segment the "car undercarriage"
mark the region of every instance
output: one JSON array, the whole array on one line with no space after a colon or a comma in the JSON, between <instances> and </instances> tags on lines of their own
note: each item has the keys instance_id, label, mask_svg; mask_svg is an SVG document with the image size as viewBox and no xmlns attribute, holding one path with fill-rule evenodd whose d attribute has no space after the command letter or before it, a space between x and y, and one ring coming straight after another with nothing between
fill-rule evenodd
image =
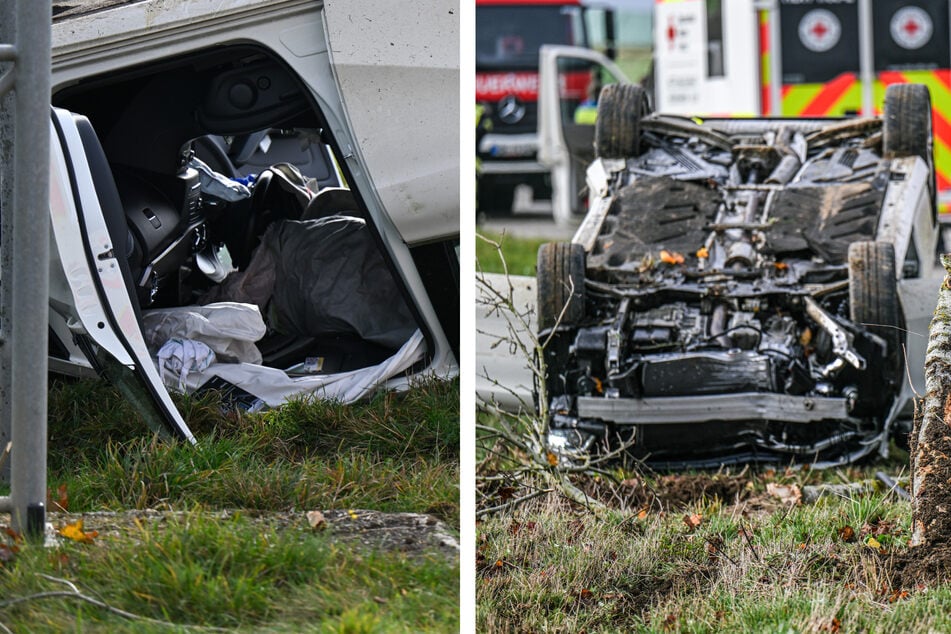
<instances>
[{"instance_id":1,"label":"car undercarriage","mask_svg":"<svg viewBox=\"0 0 951 634\"><path fill-rule=\"evenodd\" d=\"M588 169L592 208L573 242L543 244L538 257L538 315L541 338L550 338L544 354L546 381L537 394L550 423L552 444L576 450L627 442L632 455L659 467L710 467L739 462L804 462L819 466L852 462L887 447L888 437L910 406L905 376L906 311L899 285L931 275L936 261L930 130L898 130L889 115L903 120L922 97L921 86L891 91L885 117L842 120L698 120L645 113L636 86L620 85L602 94L595 145L599 159Z\"/></svg>"}]
</instances>

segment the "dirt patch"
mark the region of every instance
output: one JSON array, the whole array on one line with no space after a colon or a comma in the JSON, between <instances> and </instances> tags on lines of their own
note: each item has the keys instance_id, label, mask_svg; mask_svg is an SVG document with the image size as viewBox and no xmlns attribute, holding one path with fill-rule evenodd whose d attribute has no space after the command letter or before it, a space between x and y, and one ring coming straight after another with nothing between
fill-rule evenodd
<instances>
[{"instance_id":1,"label":"dirt patch","mask_svg":"<svg viewBox=\"0 0 951 634\"><path fill-rule=\"evenodd\" d=\"M749 477L720 474L675 475L671 474L654 478L650 481L639 478L631 478L618 483L611 482L604 479L580 478L576 479L576 485L592 498L616 508L636 509L647 508L678 511L691 506L702 500L710 501L718 499L725 504L735 504L746 500L750 497Z\"/></svg>"},{"instance_id":2,"label":"dirt patch","mask_svg":"<svg viewBox=\"0 0 951 634\"><path fill-rule=\"evenodd\" d=\"M322 510L325 523L320 529L312 529L305 512L213 511L205 515L224 521L239 516L265 530L326 534L332 541L415 556L438 553L451 560L459 557L459 540L444 523L429 515L413 513L388 513L372 510L355 509L351 510ZM48 513L47 524L54 528L47 531L47 545L53 545L60 539L54 529L83 518L85 531L98 531L100 539L136 539L136 534L142 525L150 531L160 530L173 521L184 521L195 512L165 511L147 509L117 512L105 511L82 513ZM9 526L9 515L0 515L0 526Z\"/></svg>"}]
</instances>

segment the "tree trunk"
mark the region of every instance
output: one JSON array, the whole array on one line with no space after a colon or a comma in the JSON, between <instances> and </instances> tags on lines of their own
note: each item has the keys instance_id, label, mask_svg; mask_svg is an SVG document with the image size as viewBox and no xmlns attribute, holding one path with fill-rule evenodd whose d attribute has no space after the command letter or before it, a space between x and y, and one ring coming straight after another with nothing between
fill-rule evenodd
<instances>
[{"instance_id":1,"label":"tree trunk","mask_svg":"<svg viewBox=\"0 0 951 634\"><path fill-rule=\"evenodd\" d=\"M912 484L912 546L945 544L951 536L951 255L942 255L941 260L948 273L939 292L938 303L930 328L930 334L925 363L926 393L923 401L916 404L915 421L910 441L910 453Z\"/></svg>"}]
</instances>

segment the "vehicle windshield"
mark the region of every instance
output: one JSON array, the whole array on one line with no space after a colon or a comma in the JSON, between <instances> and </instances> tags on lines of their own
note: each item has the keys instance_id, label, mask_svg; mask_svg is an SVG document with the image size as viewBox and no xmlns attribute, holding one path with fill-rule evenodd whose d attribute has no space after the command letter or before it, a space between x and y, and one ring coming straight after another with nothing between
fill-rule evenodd
<instances>
[{"instance_id":1,"label":"vehicle windshield","mask_svg":"<svg viewBox=\"0 0 951 634\"><path fill-rule=\"evenodd\" d=\"M546 6L481 6L477 8L476 21L476 64L480 67L516 67L537 68L539 47L544 44L585 45L584 29L580 8L550 5Z\"/></svg>"}]
</instances>

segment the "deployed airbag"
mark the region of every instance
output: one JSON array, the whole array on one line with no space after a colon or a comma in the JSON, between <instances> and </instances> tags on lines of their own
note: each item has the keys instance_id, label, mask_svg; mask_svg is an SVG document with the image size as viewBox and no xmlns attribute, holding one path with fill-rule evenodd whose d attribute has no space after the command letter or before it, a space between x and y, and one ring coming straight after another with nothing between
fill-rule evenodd
<instances>
[{"instance_id":1,"label":"deployed airbag","mask_svg":"<svg viewBox=\"0 0 951 634\"><path fill-rule=\"evenodd\" d=\"M303 221L287 220L276 221L267 229L246 270L230 274L221 285L209 292L204 301L228 300L267 305L268 326L279 332L310 337L338 334L356 334L365 340L395 349L403 345L417 328L409 309L364 220L349 216L336 215Z\"/></svg>"},{"instance_id":2,"label":"deployed airbag","mask_svg":"<svg viewBox=\"0 0 951 634\"><path fill-rule=\"evenodd\" d=\"M423 358L426 348L425 341L421 332L417 330L394 355L377 365L341 373L300 377L289 377L283 370L245 363L235 364L213 363L204 370L190 372L183 378L185 391L193 392L218 377L238 387L272 407L280 406L289 399L303 395L312 395L317 398L349 403L369 395L391 378L401 374ZM169 375L169 380L177 384L176 377ZM166 384L173 388L178 386L167 381Z\"/></svg>"},{"instance_id":3,"label":"deployed airbag","mask_svg":"<svg viewBox=\"0 0 951 634\"><path fill-rule=\"evenodd\" d=\"M200 341L210 347L220 361L260 364L263 358L254 343L265 335L266 327L258 307L252 304L232 302L220 302L201 306L189 306L143 311L142 328L149 350L157 350L171 339L179 339Z\"/></svg>"}]
</instances>

